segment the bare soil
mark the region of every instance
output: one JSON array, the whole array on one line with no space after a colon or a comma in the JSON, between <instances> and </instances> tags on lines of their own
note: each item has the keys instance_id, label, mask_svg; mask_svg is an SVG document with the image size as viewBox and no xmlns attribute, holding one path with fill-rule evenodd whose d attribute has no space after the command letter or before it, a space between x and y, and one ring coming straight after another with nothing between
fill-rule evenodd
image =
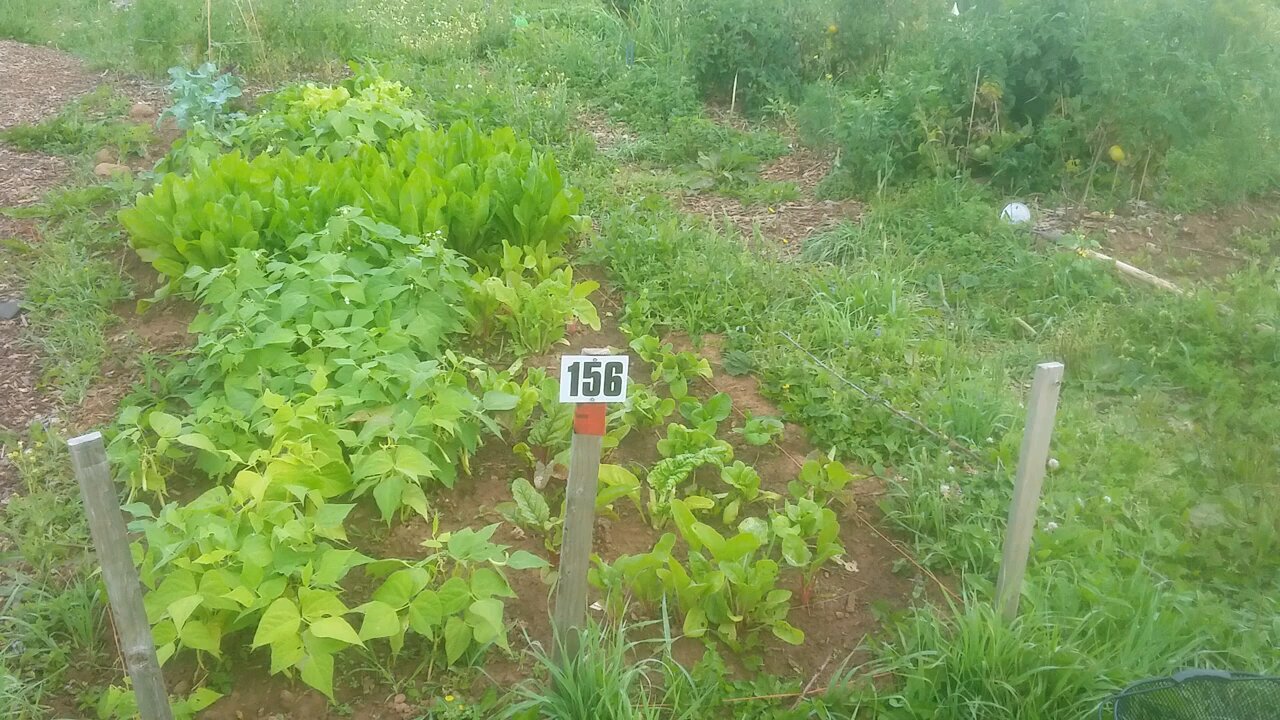
<instances>
[{"instance_id":1,"label":"bare soil","mask_svg":"<svg viewBox=\"0 0 1280 720\"><path fill-rule=\"evenodd\" d=\"M1103 252L1180 285L1188 286L1201 282L1215 282L1257 263L1269 264L1280 250L1280 197L1258 199L1208 212L1185 215L1160 211L1144 203L1135 203L1114 213L1103 213L1075 207L1041 209L1037 228L1082 235L1097 240Z\"/></svg>"}]
</instances>

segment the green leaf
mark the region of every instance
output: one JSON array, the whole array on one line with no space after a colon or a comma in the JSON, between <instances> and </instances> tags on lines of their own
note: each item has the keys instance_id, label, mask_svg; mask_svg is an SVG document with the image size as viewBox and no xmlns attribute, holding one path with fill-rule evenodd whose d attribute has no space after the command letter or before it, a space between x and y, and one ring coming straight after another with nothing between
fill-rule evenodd
<instances>
[{"instance_id":1,"label":"green leaf","mask_svg":"<svg viewBox=\"0 0 1280 720\"><path fill-rule=\"evenodd\" d=\"M321 692L332 701L334 701L333 684L334 660L331 654L319 652L312 652L301 662L300 673L300 678L310 686Z\"/></svg>"},{"instance_id":2,"label":"green leaf","mask_svg":"<svg viewBox=\"0 0 1280 720\"><path fill-rule=\"evenodd\" d=\"M265 645L272 644L284 638L297 635L301 624L301 616L297 607L289 598L279 598L272 603L264 613L259 623L251 646L255 648Z\"/></svg>"},{"instance_id":3,"label":"green leaf","mask_svg":"<svg viewBox=\"0 0 1280 720\"><path fill-rule=\"evenodd\" d=\"M497 391L487 391L480 402L484 410L492 412L501 411L508 411L513 409L519 404L519 397L513 394Z\"/></svg>"},{"instance_id":4,"label":"green leaf","mask_svg":"<svg viewBox=\"0 0 1280 720\"><path fill-rule=\"evenodd\" d=\"M438 594L431 590L425 590L412 600L409 606L409 619L410 627L416 632L428 638L436 638L436 629L443 623L444 609Z\"/></svg>"},{"instance_id":5,"label":"green leaf","mask_svg":"<svg viewBox=\"0 0 1280 720\"><path fill-rule=\"evenodd\" d=\"M786 643L793 645L802 645L805 637L804 632L785 621L779 621L771 625L771 630L774 635Z\"/></svg>"},{"instance_id":6,"label":"green leaf","mask_svg":"<svg viewBox=\"0 0 1280 720\"><path fill-rule=\"evenodd\" d=\"M221 627L196 620L190 620L182 628L179 634L179 638L186 647L211 653L216 657L220 656L220 643L222 636Z\"/></svg>"},{"instance_id":7,"label":"green leaf","mask_svg":"<svg viewBox=\"0 0 1280 720\"><path fill-rule=\"evenodd\" d=\"M149 415L148 420L153 430L163 438L175 438L181 434L182 426L182 422L175 416L159 411L154 411Z\"/></svg>"},{"instance_id":8,"label":"green leaf","mask_svg":"<svg viewBox=\"0 0 1280 720\"><path fill-rule=\"evenodd\" d=\"M169 604L166 610L180 634L186 621L194 611L202 603L202 597L198 594L182 598Z\"/></svg>"},{"instance_id":9,"label":"green leaf","mask_svg":"<svg viewBox=\"0 0 1280 720\"><path fill-rule=\"evenodd\" d=\"M314 621L327 616L342 616L350 611L333 591L320 590L304 587L299 589L299 598L302 616L309 621Z\"/></svg>"},{"instance_id":10,"label":"green leaf","mask_svg":"<svg viewBox=\"0 0 1280 720\"><path fill-rule=\"evenodd\" d=\"M525 550L517 550L511 554L507 562L507 566L513 569L518 570L540 569L550 567L550 563L546 560Z\"/></svg>"},{"instance_id":11,"label":"green leaf","mask_svg":"<svg viewBox=\"0 0 1280 720\"><path fill-rule=\"evenodd\" d=\"M359 636L349 623L341 617L327 617L312 623L309 627L312 634L320 638L328 638L349 644L362 646L363 644Z\"/></svg>"},{"instance_id":12,"label":"green leaf","mask_svg":"<svg viewBox=\"0 0 1280 720\"><path fill-rule=\"evenodd\" d=\"M502 575L492 568L477 568L471 576L471 591L473 596L477 598L502 597L515 597L514 593Z\"/></svg>"},{"instance_id":13,"label":"green leaf","mask_svg":"<svg viewBox=\"0 0 1280 720\"><path fill-rule=\"evenodd\" d=\"M373 493L376 502L384 522L389 522L401 506L401 501L406 480L402 477L393 475L383 478L375 487Z\"/></svg>"},{"instance_id":14,"label":"green leaf","mask_svg":"<svg viewBox=\"0 0 1280 720\"><path fill-rule=\"evenodd\" d=\"M217 453L218 449L205 435L197 433L187 433L177 436L176 441L187 446L207 451L213 453Z\"/></svg>"},{"instance_id":15,"label":"green leaf","mask_svg":"<svg viewBox=\"0 0 1280 720\"><path fill-rule=\"evenodd\" d=\"M270 670L271 674L276 674L285 669L296 666L304 657L304 648L300 635L291 635L271 644L271 665Z\"/></svg>"},{"instance_id":16,"label":"green leaf","mask_svg":"<svg viewBox=\"0 0 1280 720\"><path fill-rule=\"evenodd\" d=\"M395 462L397 469L416 479L435 477L439 471L439 467L413 446L401 444L397 447Z\"/></svg>"},{"instance_id":17,"label":"green leaf","mask_svg":"<svg viewBox=\"0 0 1280 720\"><path fill-rule=\"evenodd\" d=\"M473 632L471 627L459 616L450 616L446 624L444 632L447 663L451 665L461 658L471 643Z\"/></svg>"},{"instance_id":18,"label":"green leaf","mask_svg":"<svg viewBox=\"0 0 1280 720\"><path fill-rule=\"evenodd\" d=\"M697 606L690 609L685 618L683 625L683 631L686 636L697 638L705 636L707 628L707 620L705 611L701 606Z\"/></svg>"},{"instance_id":19,"label":"green leaf","mask_svg":"<svg viewBox=\"0 0 1280 720\"><path fill-rule=\"evenodd\" d=\"M505 646L505 626L503 620L503 614L504 606L501 600L494 598L478 599L469 606L467 613L467 623L473 628L475 641L482 645L497 641L500 646Z\"/></svg>"},{"instance_id":20,"label":"green leaf","mask_svg":"<svg viewBox=\"0 0 1280 720\"><path fill-rule=\"evenodd\" d=\"M402 629L400 619L395 608L390 605L375 600L367 603L357 609L364 613L364 619L359 634L360 640L367 640L392 636L398 634Z\"/></svg>"},{"instance_id":21,"label":"green leaf","mask_svg":"<svg viewBox=\"0 0 1280 720\"><path fill-rule=\"evenodd\" d=\"M451 615L461 612L465 609L472 599L470 588L465 581L458 577L452 577L436 590L444 615Z\"/></svg>"},{"instance_id":22,"label":"green leaf","mask_svg":"<svg viewBox=\"0 0 1280 720\"><path fill-rule=\"evenodd\" d=\"M386 604L396 609L404 607L421 591L425 588L430 579L427 571L421 568L407 568L398 571L389 576L384 582L373 594L372 599Z\"/></svg>"}]
</instances>

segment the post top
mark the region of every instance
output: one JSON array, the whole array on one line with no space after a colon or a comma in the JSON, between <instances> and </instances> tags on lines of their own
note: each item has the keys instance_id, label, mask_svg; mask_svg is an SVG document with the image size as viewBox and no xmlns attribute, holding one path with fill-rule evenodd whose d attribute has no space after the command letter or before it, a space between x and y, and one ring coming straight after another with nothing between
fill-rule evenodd
<instances>
[{"instance_id":1,"label":"post top","mask_svg":"<svg viewBox=\"0 0 1280 720\"><path fill-rule=\"evenodd\" d=\"M83 444L90 443L103 440L100 431L94 431L68 440L66 445L73 448Z\"/></svg>"}]
</instances>

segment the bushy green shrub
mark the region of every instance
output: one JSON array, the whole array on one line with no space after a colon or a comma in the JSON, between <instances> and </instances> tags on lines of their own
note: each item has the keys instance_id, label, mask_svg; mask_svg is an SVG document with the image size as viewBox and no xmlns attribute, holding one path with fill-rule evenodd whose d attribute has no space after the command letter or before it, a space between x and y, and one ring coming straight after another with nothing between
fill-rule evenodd
<instances>
[{"instance_id":1,"label":"bushy green shrub","mask_svg":"<svg viewBox=\"0 0 1280 720\"><path fill-rule=\"evenodd\" d=\"M957 17L916 15L923 39L904 42L880 75L849 85L832 85L811 91L800 117L809 137L842 148L843 171L861 188L963 169L1012 189L1111 188L1119 199L1167 187L1167 202L1183 207L1237 199L1275 184L1275 142L1280 120L1280 12L1256 0L1162 0L1137 4L1111 0L1006 1L980 4Z\"/></svg>"},{"instance_id":2,"label":"bushy green shrub","mask_svg":"<svg viewBox=\"0 0 1280 720\"><path fill-rule=\"evenodd\" d=\"M813 56L812 48L821 40L822 26L803 12L810 6L802 3L781 3L770 0L717 0L701 4L691 23L690 53L691 69L705 98L730 103L745 109L762 110L770 101L795 98L808 74L810 64L805 61Z\"/></svg>"}]
</instances>

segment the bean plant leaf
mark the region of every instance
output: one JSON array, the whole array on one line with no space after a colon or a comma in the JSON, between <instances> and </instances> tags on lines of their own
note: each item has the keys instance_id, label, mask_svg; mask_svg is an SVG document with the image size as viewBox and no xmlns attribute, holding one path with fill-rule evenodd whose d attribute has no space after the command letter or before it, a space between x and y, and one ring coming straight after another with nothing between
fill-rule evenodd
<instances>
[{"instance_id":1,"label":"bean plant leaf","mask_svg":"<svg viewBox=\"0 0 1280 720\"><path fill-rule=\"evenodd\" d=\"M252 645L255 648L265 645L272 644L284 638L297 635L301 622L301 616L298 607L289 598L279 598L272 603L264 613L258 625Z\"/></svg>"},{"instance_id":2,"label":"bean plant leaf","mask_svg":"<svg viewBox=\"0 0 1280 720\"><path fill-rule=\"evenodd\" d=\"M364 613L364 617L359 634L359 639L366 640L388 637L398 634L402 629L399 617L395 608L390 605L375 600L366 603L358 609Z\"/></svg>"},{"instance_id":3,"label":"bean plant leaf","mask_svg":"<svg viewBox=\"0 0 1280 720\"><path fill-rule=\"evenodd\" d=\"M448 618L444 631L447 664L451 665L457 662L465 652L470 644L473 636L473 631L463 618L455 615Z\"/></svg>"},{"instance_id":4,"label":"bean plant leaf","mask_svg":"<svg viewBox=\"0 0 1280 720\"><path fill-rule=\"evenodd\" d=\"M150 415L148 419L152 429L163 438L176 438L181 434L182 426L181 420L174 416L160 411L153 411Z\"/></svg>"},{"instance_id":5,"label":"bean plant leaf","mask_svg":"<svg viewBox=\"0 0 1280 720\"><path fill-rule=\"evenodd\" d=\"M332 701L334 701L333 684L334 660L331 654L319 652L312 652L302 661L300 676L302 680L312 687L321 692Z\"/></svg>"},{"instance_id":6,"label":"bean plant leaf","mask_svg":"<svg viewBox=\"0 0 1280 720\"><path fill-rule=\"evenodd\" d=\"M326 617L312 623L309 627L310 632L317 637L337 640L350 645L363 645L359 636L351 625L341 617Z\"/></svg>"}]
</instances>

